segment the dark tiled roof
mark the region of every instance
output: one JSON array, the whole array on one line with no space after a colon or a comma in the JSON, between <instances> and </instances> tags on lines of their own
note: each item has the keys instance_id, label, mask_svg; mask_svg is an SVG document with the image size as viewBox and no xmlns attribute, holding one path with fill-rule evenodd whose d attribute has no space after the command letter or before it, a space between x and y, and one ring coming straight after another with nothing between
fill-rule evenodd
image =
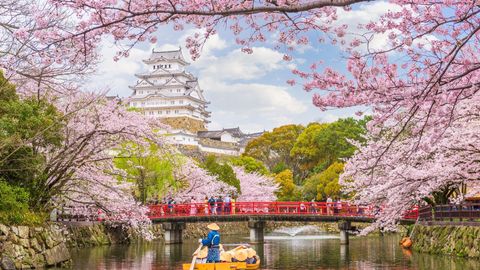
<instances>
[{"instance_id":1,"label":"dark tiled roof","mask_svg":"<svg viewBox=\"0 0 480 270\"><path fill-rule=\"evenodd\" d=\"M185 61L180 47L178 50L162 51L155 51L153 48L152 53L150 60L161 58L168 59L179 59Z\"/></svg>"}]
</instances>

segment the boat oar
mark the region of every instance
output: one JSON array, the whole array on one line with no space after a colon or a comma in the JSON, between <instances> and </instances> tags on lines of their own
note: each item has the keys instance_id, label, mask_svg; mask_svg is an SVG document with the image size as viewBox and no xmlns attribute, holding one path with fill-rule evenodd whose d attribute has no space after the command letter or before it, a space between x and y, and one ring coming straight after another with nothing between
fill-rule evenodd
<instances>
[{"instance_id":1,"label":"boat oar","mask_svg":"<svg viewBox=\"0 0 480 270\"><path fill-rule=\"evenodd\" d=\"M194 270L194 268L196 260L198 253L201 249L203 245L201 244L200 244L196 251L192 254L194 255L191 263L190 268L189 270Z\"/></svg>"}]
</instances>

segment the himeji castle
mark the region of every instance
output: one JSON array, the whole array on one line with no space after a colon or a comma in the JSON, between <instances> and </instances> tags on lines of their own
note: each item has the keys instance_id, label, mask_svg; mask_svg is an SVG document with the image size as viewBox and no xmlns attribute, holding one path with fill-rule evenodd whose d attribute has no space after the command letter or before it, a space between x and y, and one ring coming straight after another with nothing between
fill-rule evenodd
<instances>
[{"instance_id":1,"label":"himeji castle","mask_svg":"<svg viewBox=\"0 0 480 270\"><path fill-rule=\"evenodd\" d=\"M142 61L145 65L144 71L135 75L138 79L135 85L130 87L133 91L129 106L141 109L146 116L157 118L164 123L172 127L171 134L171 142L187 149L216 154L233 155L240 155L249 140L260 135L262 133L246 134L241 132L239 128L230 128L219 130L208 131L207 127L211 113L207 109L209 103L206 99L196 77L185 69L189 64L184 58L181 48L177 50L165 51L157 51L153 50L149 58Z\"/></svg>"}]
</instances>

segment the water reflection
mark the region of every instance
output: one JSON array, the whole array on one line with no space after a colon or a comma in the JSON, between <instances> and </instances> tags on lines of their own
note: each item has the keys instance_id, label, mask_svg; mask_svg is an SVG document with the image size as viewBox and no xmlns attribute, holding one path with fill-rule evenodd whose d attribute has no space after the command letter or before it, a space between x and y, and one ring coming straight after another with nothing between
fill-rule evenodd
<instances>
[{"instance_id":1,"label":"water reflection","mask_svg":"<svg viewBox=\"0 0 480 270\"><path fill-rule=\"evenodd\" d=\"M301 238L286 236L282 239L278 238L273 239L268 238L263 245L253 245L262 259L262 270L269 270L286 269L284 270L311 269L435 269L441 270L480 269L480 261L471 259L464 259L445 256L437 256L413 253L401 249L398 245L399 238L395 235L377 236L357 238L351 238L348 246L339 245L339 240L325 235L317 235L313 236L302 236ZM73 260L73 269L140 269L151 270L182 269L181 264L191 260L191 253L196 249L197 244L194 240L180 245L163 245L157 242L122 246L100 247L89 249L82 249L72 252ZM223 243L241 243L246 241L246 237L223 237Z\"/></svg>"}]
</instances>

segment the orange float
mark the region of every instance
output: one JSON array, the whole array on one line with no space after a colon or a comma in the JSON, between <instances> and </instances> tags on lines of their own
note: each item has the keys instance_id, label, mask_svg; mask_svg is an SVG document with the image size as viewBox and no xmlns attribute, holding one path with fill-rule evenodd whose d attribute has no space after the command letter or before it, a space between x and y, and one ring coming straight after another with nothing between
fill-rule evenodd
<instances>
[{"instance_id":1,"label":"orange float","mask_svg":"<svg viewBox=\"0 0 480 270\"><path fill-rule=\"evenodd\" d=\"M400 242L400 245L404 248L409 249L412 245L413 244L412 240L408 237L404 237Z\"/></svg>"}]
</instances>

